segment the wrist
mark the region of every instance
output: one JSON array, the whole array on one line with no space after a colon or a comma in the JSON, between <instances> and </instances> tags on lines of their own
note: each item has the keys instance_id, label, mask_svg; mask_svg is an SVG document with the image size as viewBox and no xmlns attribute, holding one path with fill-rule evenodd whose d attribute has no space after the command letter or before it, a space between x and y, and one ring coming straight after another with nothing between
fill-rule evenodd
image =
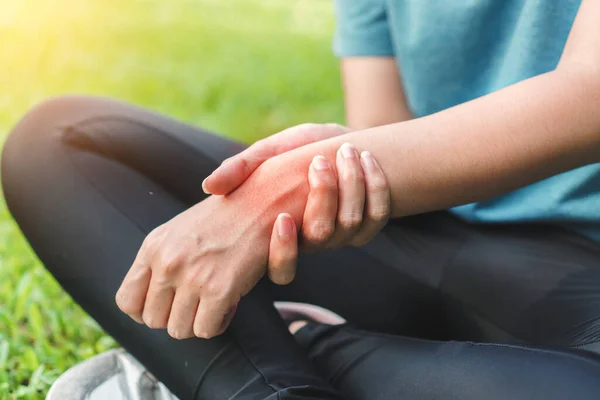
<instances>
[{"instance_id":1,"label":"wrist","mask_svg":"<svg viewBox=\"0 0 600 400\"><path fill-rule=\"evenodd\" d=\"M266 231L270 235L276 218L281 213L289 213L299 227L300 226L309 191L308 176L309 163L304 164L281 156L277 156L263 162L242 185L229 195L225 196L228 200L243 202L243 212L251 213L257 229Z\"/></svg>"}]
</instances>

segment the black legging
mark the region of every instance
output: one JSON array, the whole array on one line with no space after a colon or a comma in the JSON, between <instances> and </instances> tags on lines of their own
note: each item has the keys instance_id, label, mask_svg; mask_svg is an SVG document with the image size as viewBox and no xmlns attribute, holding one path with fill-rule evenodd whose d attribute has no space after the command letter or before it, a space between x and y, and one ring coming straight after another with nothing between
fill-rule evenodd
<instances>
[{"instance_id":1,"label":"black legging","mask_svg":"<svg viewBox=\"0 0 600 400\"><path fill-rule=\"evenodd\" d=\"M243 146L153 113L111 100L81 97L54 99L35 108L17 125L5 145L2 162L2 179L8 206L39 258L79 304L181 399L383 399L529 399L600 399L600 315L600 245L563 229L547 225L470 225L444 212L393 220L375 240L360 249L349 248L301 257L296 280L289 286L277 287L264 280L242 301L227 334L213 339L173 340L162 330L152 330L129 319L115 305L114 296L146 233L205 197L201 189L201 180L225 158L241 150ZM350 324L337 327L310 324L293 338L271 304L275 300L303 301L324 306L344 316Z\"/></svg>"}]
</instances>

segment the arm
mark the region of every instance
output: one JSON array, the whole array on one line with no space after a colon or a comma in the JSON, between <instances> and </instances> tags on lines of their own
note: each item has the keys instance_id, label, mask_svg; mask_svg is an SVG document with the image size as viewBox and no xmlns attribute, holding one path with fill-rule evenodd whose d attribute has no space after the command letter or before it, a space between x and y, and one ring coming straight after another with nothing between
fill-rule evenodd
<instances>
[{"instance_id":1,"label":"arm","mask_svg":"<svg viewBox=\"0 0 600 400\"><path fill-rule=\"evenodd\" d=\"M558 67L554 71L523 81L491 94L424 118L351 133L303 147L280 156L280 162L287 162L304 171L313 155L320 154L334 160L336 149L344 142L350 142L361 150L369 150L382 166L392 190L393 216L415 214L485 199L508 192L556 174L588 164L600 161L600 41L600 2L584 0Z\"/></svg>"},{"instance_id":2,"label":"arm","mask_svg":"<svg viewBox=\"0 0 600 400\"><path fill-rule=\"evenodd\" d=\"M341 69L345 100L347 125L353 130L364 129L403 121L411 118L411 114L407 105L396 63L394 46L389 27L387 4L387 0L336 0L336 27L334 41L334 53L341 58Z\"/></svg>"},{"instance_id":3,"label":"arm","mask_svg":"<svg viewBox=\"0 0 600 400\"><path fill-rule=\"evenodd\" d=\"M350 142L360 150L369 150L382 166L392 190L393 215L400 216L445 208L491 197L573 168L600 161L600 24L600 2L584 0L557 70L519 83L489 95L424 118L346 134L304 146L265 160L234 192L224 196L212 196L152 232L146 240L117 295L118 306L135 319L155 328L168 327L173 337L211 337L223 331L231 317L237 301L251 289L264 273L274 223L279 213L288 212L298 227L301 223L309 192L307 172L313 157L320 154L333 161L342 142ZM341 182L356 178L338 172Z\"/></svg>"},{"instance_id":4,"label":"arm","mask_svg":"<svg viewBox=\"0 0 600 400\"><path fill-rule=\"evenodd\" d=\"M404 121L412 118L407 104L395 59L394 57L344 57L341 62L342 81L344 92L347 125L354 130L364 129Z\"/></svg>"}]
</instances>

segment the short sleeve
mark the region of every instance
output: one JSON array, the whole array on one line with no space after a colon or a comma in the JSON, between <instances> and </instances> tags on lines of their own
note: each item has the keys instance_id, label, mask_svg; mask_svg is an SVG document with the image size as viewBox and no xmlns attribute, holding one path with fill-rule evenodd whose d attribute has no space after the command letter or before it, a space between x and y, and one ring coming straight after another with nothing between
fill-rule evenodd
<instances>
[{"instance_id":1,"label":"short sleeve","mask_svg":"<svg viewBox=\"0 0 600 400\"><path fill-rule=\"evenodd\" d=\"M336 18L336 28L333 46L334 53L339 57L366 56L394 56L394 51L388 21L386 0L335 0Z\"/></svg>"}]
</instances>

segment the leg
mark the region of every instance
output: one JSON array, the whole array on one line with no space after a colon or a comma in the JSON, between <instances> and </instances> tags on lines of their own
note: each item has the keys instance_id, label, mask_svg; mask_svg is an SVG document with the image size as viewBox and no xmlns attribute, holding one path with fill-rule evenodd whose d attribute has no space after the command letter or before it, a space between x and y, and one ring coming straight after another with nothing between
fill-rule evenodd
<instances>
[{"instance_id":1,"label":"leg","mask_svg":"<svg viewBox=\"0 0 600 400\"><path fill-rule=\"evenodd\" d=\"M566 348L581 348L600 353L600 244L561 228L548 225L474 226L471 233L463 246L446 269L438 287L447 300L448 316L454 321L453 330L456 339L476 341L561 347Z\"/></svg>"},{"instance_id":2,"label":"leg","mask_svg":"<svg viewBox=\"0 0 600 400\"><path fill-rule=\"evenodd\" d=\"M533 399L562 400L571 398L581 400L596 400L600 392L600 357L593 354L570 350L566 351L510 345L482 344L467 342L440 342L377 334L356 330L347 326L334 327L311 323L296 333L297 340L308 350L311 360L347 400L366 400L410 399L429 400L445 399L476 400L529 400Z\"/></svg>"},{"instance_id":3,"label":"leg","mask_svg":"<svg viewBox=\"0 0 600 400\"><path fill-rule=\"evenodd\" d=\"M470 342L451 342L431 341L370 333L343 326L334 328L311 323L295 335L324 376L349 399L387 399L391 398L450 399L595 399L600 392L600 357L596 354L600 348L600 245L557 227L540 225L474 226L458 221L453 230L462 237L462 243L441 268L428 268L428 272L411 270L411 264L397 263L396 269L405 275L436 288L445 299L447 332L452 338ZM396 241L403 244L386 256L388 261L402 256L407 252L403 223L396 221ZM419 224L432 238L441 237L431 224ZM373 243L380 251L385 249L379 240Z\"/></svg>"},{"instance_id":4,"label":"leg","mask_svg":"<svg viewBox=\"0 0 600 400\"><path fill-rule=\"evenodd\" d=\"M377 238L359 249L347 249L302 258L296 280L289 287L277 288L277 299L313 303L328 308L344 317L354 326L362 329L425 338L583 348L600 353L600 244L555 226L547 225L471 225L442 212L391 221Z\"/></svg>"},{"instance_id":5,"label":"leg","mask_svg":"<svg viewBox=\"0 0 600 400\"><path fill-rule=\"evenodd\" d=\"M295 280L289 285L272 289L277 300L303 302L320 305L341 315L354 326L365 330L436 339L449 339L444 296L438 291L438 285L446 265L461 248L469 231L465 224L445 212L441 212L391 221L374 240L360 248L349 247L334 251L301 256Z\"/></svg>"},{"instance_id":6,"label":"leg","mask_svg":"<svg viewBox=\"0 0 600 400\"><path fill-rule=\"evenodd\" d=\"M22 120L12 133L5 146L2 162L3 185L9 207L36 253L60 283L84 309L181 399L285 399L338 398L335 392L314 372L305 355L297 346L271 305L272 300L261 286L243 299L228 334L211 340L194 339L179 341L172 339L162 330L151 330L134 322L119 311L115 304L114 296L145 235L154 228L203 198L200 186L203 178L224 158L238 151L241 146L168 119L121 103L100 99L74 97L54 100L37 107Z\"/></svg>"}]
</instances>

